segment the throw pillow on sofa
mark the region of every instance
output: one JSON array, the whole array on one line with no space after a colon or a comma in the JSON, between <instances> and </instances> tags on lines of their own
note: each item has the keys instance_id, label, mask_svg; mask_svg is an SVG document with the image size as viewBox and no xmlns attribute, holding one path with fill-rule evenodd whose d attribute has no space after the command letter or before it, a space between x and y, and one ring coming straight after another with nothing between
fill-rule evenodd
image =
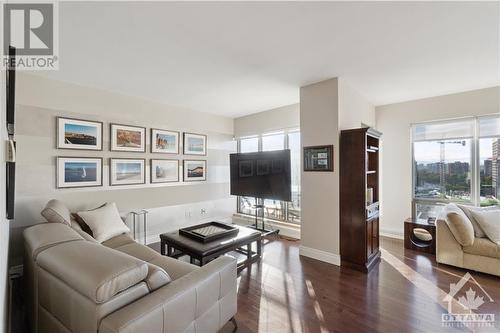
<instances>
[{"instance_id":1,"label":"throw pillow on sofa","mask_svg":"<svg viewBox=\"0 0 500 333\"><path fill-rule=\"evenodd\" d=\"M472 211L473 215L480 225L484 231L486 235L490 240L500 246L500 210L493 210L491 211Z\"/></svg>"},{"instance_id":2,"label":"throw pillow on sofa","mask_svg":"<svg viewBox=\"0 0 500 333\"><path fill-rule=\"evenodd\" d=\"M457 242L464 246L471 246L474 242L474 229L472 223L462 210L453 204L449 204L446 208L446 222Z\"/></svg>"},{"instance_id":3,"label":"throw pillow on sofa","mask_svg":"<svg viewBox=\"0 0 500 333\"><path fill-rule=\"evenodd\" d=\"M499 208L498 206L482 207L475 207L458 204L457 205L466 215L470 220L472 223L474 229L475 237L479 238L483 238L487 237L483 230L482 229L479 223L475 218L472 213L473 211L480 212L485 211L498 210Z\"/></svg>"},{"instance_id":4,"label":"throw pillow on sofa","mask_svg":"<svg viewBox=\"0 0 500 333\"><path fill-rule=\"evenodd\" d=\"M123 222L118 211L115 203L109 203L102 207L94 210L78 212L77 214L92 231L93 237L100 243L110 239L121 234L130 232L130 230Z\"/></svg>"},{"instance_id":5,"label":"throw pillow on sofa","mask_svg":"<svg viewBox=\"0 0 500 333\"><path fill-rule=\"evenodd\" d=\"M50 223L62 223L71 226L71 217L69 209L65 205L64 203L56 199L52 199L46 204L45 208L41 211L41 215Z\"/></svg>"},{"instance_id":6,"label":"throw pillow on sofa","mask_svg":"<svg viewBox=\"0 0 500 333\"><path fill-rule=\"evenodd\" d=\"M76 222L79 226L81 230L82 230L88 234L93 237L93 233L89 226L85 223L85 221L77 214L79 213L72 213L71 215ZM86 210L89 211L93 211L97 209L101 208L107 205L107 203L104 204L93 209Z\"/></svg>"}]
</instances>

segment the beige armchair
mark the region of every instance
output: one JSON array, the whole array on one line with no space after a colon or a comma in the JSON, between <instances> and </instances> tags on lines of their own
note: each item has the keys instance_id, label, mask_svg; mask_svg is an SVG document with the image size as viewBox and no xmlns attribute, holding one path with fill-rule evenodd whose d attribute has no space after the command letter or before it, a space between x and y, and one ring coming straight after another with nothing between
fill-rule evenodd
<instances>
[{"instance_id":1,"label":"beige armchair","mask_svg":"<svg viewBox=\"0 0 500 333\"><path fill-rule=\"evenodd\" d=\"M454 204L447 204L444 209L441 216L436 220L436 262L500 276L500 245L495 244L487 238L483 237L476 237L471 221L461 208Z\"/></svg>"}]
</instances>

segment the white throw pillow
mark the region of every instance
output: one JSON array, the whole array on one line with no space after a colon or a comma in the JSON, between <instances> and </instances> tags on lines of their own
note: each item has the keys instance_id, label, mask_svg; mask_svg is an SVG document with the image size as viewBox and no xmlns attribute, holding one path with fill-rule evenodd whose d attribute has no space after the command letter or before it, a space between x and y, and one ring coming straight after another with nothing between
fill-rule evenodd
<instances>
[{"instance_id":1,"label":"white throw pillow","mask_svg":"<svg viewBox=\"0 0 500 333\"><path fill-rule=\"evenodd\" d=\"M87 211L77 212L80 217L89 227L92 231L93 237L100 243L101 243L114 237L124 233L130 232L130 230L123 222L118 211L115 203L110 203L98 209Z\"/></svg>"},{"instance_id":2,"label":"white throw pillow","mask_svg":"<svg viewBox=\"0 0 500 333\"><path fill-rule=\"evenodd\" d=\"M486 235L491 241L499 245L500 245L500 210L493 210L491 211L472 211L473 216L479 224Z\"/></svg>"},{"instance_id":3,"label":"white throw pillow","mask_svg":"<svg viewBox=\"0 0 500 333\"><path fill-rule=\"evenodd\" d=\"M474 229L475 237L479 238L483 238L487 237L483 230L481 228L479 224L476 220L472 214L472 211L480 212L485 211L498 210L499 208L498 206L480 207L467 206L465 205L457 204L457 205L466 215L472 223Z\"/></svg>"}]
</instances>

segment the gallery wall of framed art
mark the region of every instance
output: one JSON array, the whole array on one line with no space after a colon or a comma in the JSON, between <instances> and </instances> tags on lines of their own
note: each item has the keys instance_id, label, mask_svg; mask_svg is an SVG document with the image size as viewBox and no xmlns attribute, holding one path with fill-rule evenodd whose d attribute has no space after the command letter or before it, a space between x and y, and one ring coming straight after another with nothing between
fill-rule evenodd
<instances>
[{"instance_id":1,"label":"gallery wall of framed art","mask_svg":"<svg viewBox=\"0 0 500 333\"><path fill-rule=\"evenodd\" d=\"M107 185L111 186L126 185L163 184L185 182L198 182L207 180L207 160L196 159L196 156L207 156L207 135L157 128L148 128L135 125L109 123L109 152L113 155L119 152L118 156L56 156L56 189L91 187L101 187L105 185L103 179L108 178ZM103 130L104 126L103 122L65 117L56 117L56 148L64 150L83 150L104 152ZM140 157L136 153L148 153L153 155L148 159ZM193 156L188 159L181 159L182 155ZM122 156L124 153L134 153L133 156ZM104 168L109 168L104 178ZM148 151L147 143L151 144ZM110 162L106 166L103 162Z\"/></svg>"}]
</instances>

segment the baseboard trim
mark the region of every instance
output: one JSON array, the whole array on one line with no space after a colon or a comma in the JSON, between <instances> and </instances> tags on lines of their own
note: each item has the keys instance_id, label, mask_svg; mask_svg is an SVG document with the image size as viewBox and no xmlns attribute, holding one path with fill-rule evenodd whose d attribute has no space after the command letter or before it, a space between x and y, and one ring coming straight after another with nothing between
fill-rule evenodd
<instances>
[{"instance_id":1,"label":"baseboard trim","mask_svg":"<svg viewBox=\"0 0 500 333\"><path fill-rule=\"evenodd\" d=\"M341 260L340 255L320 250L304 246L300 246L299 249L299 255L311 258L331 264L338 266L340 266Z\"/></svg>"},{"instance_id":2,"label":"baseboard trim","mask_svg":"<svg viewBox=\"0 0 500 333\"><path fill-rule=\"evenodd\" d=\"M380 236L391 238L395 239L404 240L404 236L401 232L393 230L381 229L379 233L380 233Z\"/></svg>"}]
</instances>

